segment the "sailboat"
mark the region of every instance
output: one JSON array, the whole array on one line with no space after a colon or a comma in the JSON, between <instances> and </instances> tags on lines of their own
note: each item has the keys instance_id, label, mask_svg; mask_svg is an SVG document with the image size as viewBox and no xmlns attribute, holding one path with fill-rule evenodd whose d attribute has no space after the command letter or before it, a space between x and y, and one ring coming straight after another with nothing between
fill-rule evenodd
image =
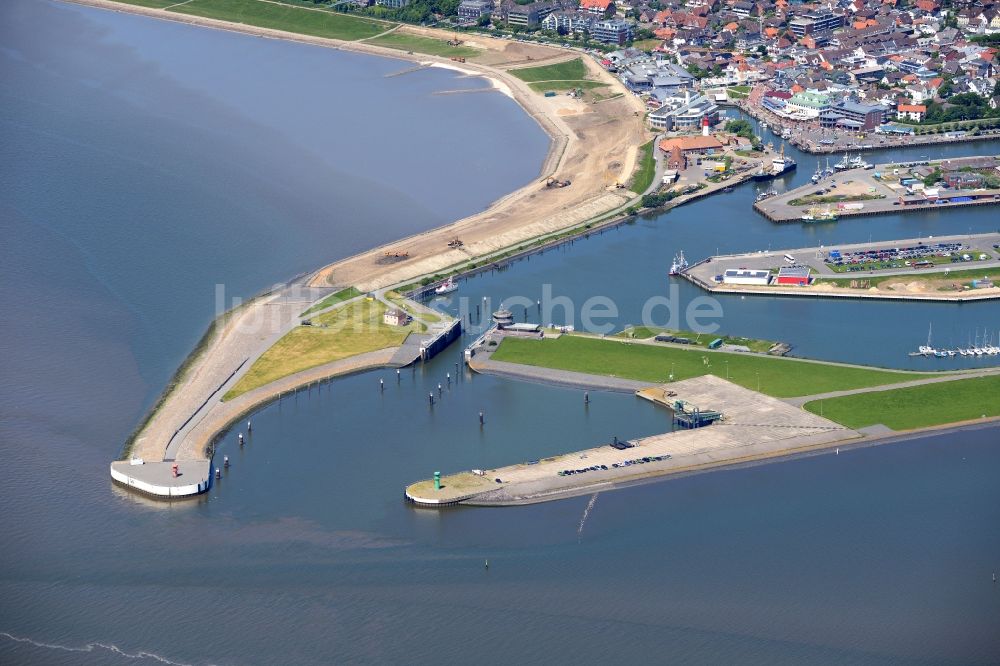
<instances>
[{"instance_id":1,"label":"sailboat","mask_svg":"<svg viewBox=\"0 0 1000 666\"><path fill-rule=\"evenodd\" d=\"M923 355L926 356L936 355L937 350L934 349L931 343L932 333L932 324L929 324L929 328L928 335L927 344L918 347L918 352Z\"/></svg>"}]
</instances>

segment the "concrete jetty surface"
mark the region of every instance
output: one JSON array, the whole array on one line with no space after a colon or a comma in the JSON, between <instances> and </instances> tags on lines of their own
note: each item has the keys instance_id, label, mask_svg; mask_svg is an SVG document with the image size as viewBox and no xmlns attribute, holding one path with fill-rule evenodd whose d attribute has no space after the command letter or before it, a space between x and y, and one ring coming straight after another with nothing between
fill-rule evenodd
<instances>
[{"instance_id":1,"label":"concrete jetty surface","mask_svg":"<svg viewBox=\"0 0 1000 666\"><path fill-rule=\"evenodd\" d=\"M905 178L910 167L888 163L875 165L872 169L855 168L838 172L832 176L825 177L817 183L810 183L755 203L753 208L773 222L800 223L806 211L813 208L835 211L839 218L905 213L932 210L939 211L980 205L1000 205L1000 190L992 189L960 190L942 189L934 200L908 195L906 187L901 184L900 178ZM953 164L955 169L961 168L962 163L989 158L965 157L948 160L936 160L921 164L929 168ZM823 202L829 197L843 197L842 201Z\"/></svg>"},{"instance_id":2,"label":"concrete jetty surface","mask_svg":"<svg viewBox=\"0 0 1000 666\"><path fill-rule=\"evenodd\" d=\"M1000 269L1000 250L993 247L1000 244L1000 232L968 235L938 236L885 241L754 252L710 257L693 265L682 274L684 278L711 292L753 295L832 297L863 299L960 302L1000 299L1000 287L964 290L944 290L913 278L925 281L929 277L947 281L951 272L973 270L994 273ZM895 248L949 242L958 243L967 248L962 252L969 254L972 260L938 264L929 268L904 267L847 272L836 272L824 262L827 254L833 248L845 253L860 250ZM789 265L785 255L791 256L795 264L812 268L812 276L820 282L808 286L746 285L717 283L715 278L729 269L754 269L773 270ZM869 280L886 277L894 278L883 287L857 288L842 287L822 280ZM978 260L980 254L988 255L988 260Z\"/></svg>"},{"instance_id":3,"label":"concrete jetty surface","mask_svg":"<svg viewBox=\"0 0 1000 666\"><path fill-rule=\"evenodd\" d=\"M613 489L619 486L653 478L731 465L825 448L863 436L859 433L782 401L742 387L712 375L705 376L640 390L637 395L665 407L680 399L703 410L715 410L723 413L723 420L713 425L691 430L679 430L629 441L633 447L620 450L606 443L601 446L499 468L460 472L443 476L440 489L435 489L433 480L420 481L406 488L406 497L418 505L433 506L456 505L514 505L536 503ZM567 470L589 470L567 475L558 474Z\"/></svg>"}]
</instances>

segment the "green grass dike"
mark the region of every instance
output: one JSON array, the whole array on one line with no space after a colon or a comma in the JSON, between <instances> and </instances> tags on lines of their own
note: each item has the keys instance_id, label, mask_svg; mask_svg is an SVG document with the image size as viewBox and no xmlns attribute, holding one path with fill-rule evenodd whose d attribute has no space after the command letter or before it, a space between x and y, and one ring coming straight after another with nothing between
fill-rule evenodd
<instances>
[{"instance_id":1,"label":"green grass dike","mask_svg":"<svg viewBox=\"0 0 1000 666\"><path fill-rule=\"evenodd\" d=\"M410 332L419 332L423 328L416 322L404 327L390 326L383 322L384 303L365 299L351 303L313 318L311 326L300 326L290 331L255 361L249 370L222 399L228 400L287 376L322 365L367 352L399 346Z\"/></svg>"},{"instance_id":2,"label":"green grass dike","mask_svg":"<svg viewBox=\"0 0 1000 666\"><path fill-rule=\"evenodd\" d=\"M905 430L1000 416L1000 376L987 376L873 392L813 401L806 404L804 409L854 429L880 424L895 430Z\"/></svg>"},{"instance_id":3,"label":"green grass dike","mask_svg":"<svg viewBox=\"0 0 1000 666\"><path fill-rule=\"evenodd\" d=\"M334 293L328 296L303 312L301 316L306 316L341 302L346 301L361 295L361 292L356 288L351 286Z\"/></svg>"},{"instance_id":4,"label":"green grass dike","mask_svg":"<svg viewBox=\"0 0 1000 666\"><path fill-rule=\"evenodd\" d=\"M417 53L456 58L472 58L482 54L480 50L472 47L460 45L454 46L448 44L447 40L408 34L397 31L366 40L366 43L378 46Z\"/></svg>"},{"instance_id":5,"label":"green grass dike","mask_svg":"<svg viewBox=\"0 0 1000 666\"><path fill-rule=\"evenodd\" d=\"M632 182L629 189L636 194L643 194L650 186L654 180L656 166L654 154L655 146L655 140L651 140L640 147L639 152L640 157L638 170L634 174Z\"/></svg>"},{"instance_id":6,"label":"green grass dike","mask_svg":"<svg viewBox=\"0 0 1000 666\"><path fill-rule=\"evenodd\" d=\"M190 2L173 7L168 11L280 30L318 37L352 41L369 38L386 31L396 24L338 13L324 9L297 6L259 0L191 0Z\"/></svg>"},{"instance_id":7,"label":"green grass dike","mask_svg":"<svg viewBox=\"0 0 1000 666\"><path fill-rule=\"evenodd\" d=\"M725 378L746 388L780 398L804 396L827 392L886 385L941 375L877 369L743 353L712 352L702 349L691 349L622 342L616 339L599 339L565 334L558 339L538 340L506 338L493 355L493 360L657 383L665 383L672 372L675 381L710 374Z\"/></svg>"}]
</instances>

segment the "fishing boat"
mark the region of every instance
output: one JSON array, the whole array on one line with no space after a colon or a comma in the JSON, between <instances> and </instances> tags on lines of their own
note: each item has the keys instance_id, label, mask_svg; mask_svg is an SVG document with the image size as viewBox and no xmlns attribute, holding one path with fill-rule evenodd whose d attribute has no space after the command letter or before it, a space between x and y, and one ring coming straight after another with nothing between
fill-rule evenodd
<instances>
[{"instance_id":1,"label":"fishing boat","mask_svg":"<svg viewBox=\"0 0 1000 666\"><path fill-rule=\"evenodd\" d=\"M680 275L683 271L687 269L689 265L687 260L685 259L683 251L679 251L675 256L669 270L669 275L673 276Z\"/></svg>"},{"instance_id":2,"label":"fishing boat","mask_svg":"<svg viewBox=\"0 0 1000 666\"><path fill-rule=\"evenodd\" d=\"M829 159L827 156L826 161L825 169L823 171L823 176L826 177L832 176L836 171L830 166Z\"/></svg>"},{"instance_id":3,"label":"fishing boat","mask_svg":"<svg viewBox=\"0 0 1000 666\"><path fill-rule=\"evenodd\" d=\"M434 290L436 295L443 295L451 293L458 289L458 285L454 281L452 277L449 277L440 285Z\"/></svg>"},{"instance_id":4,"label":"fishing boat","mask_svg":"<svg viewBox=\"0 0 1000 666\"><path fill-rule=\"evenodd\" d=\"M830 209L823 210L811 209L801 216L802 222L811 223L835 222L838 220L838 216Z\"/></svg>"},{"instance_id":5,"label":"fishing boat","mask_svg":"<svg viewBox=\"0 0 1000 666\"><path fill-rule=\"evenodd\" d=\"M781 150L779 156L772 161L772 171L776 177L793 170L797 168L797 164L795 160L784 153L784 144L782 144Z\"/></svg>"},{"instance_id":6,"label":"fishing boat","mask_svg":"<svg viewBox=\"0 0 1000 666\"><path fill-rule=\"evenodd\" d=\"M758 193L755 199L756 202L760 202L767 199L778 195L778 191L772 188L763 192Z\"/></svg>"},{"instance_id":7,"label":"fishing boat","mask_svg":"<svg viewBox=\"0 0 1000 666\"><path fill-rule=\"evenodd\" d=\"M843 159L839 162L834 165L834 171L842 171L847 170L852 168L850 159L848 154L845 152Z\"/></svg>"},{"instance_id":8,"label":"fishing boat","mask_svg":"<svg viewBox=\"0 0 1000 666\"><path fill-rule=\"evenodd\" d=\"M797 164L794 159L784 154L784 145L782 144L779 155L773 159L770 169L763 166L751 177L755 181L762 181L777 177L796 168Z\"/></svg>"},{"instance_id":9,"label":"fishing boat","mask_svg":"<svg viewBox=\"0 0 1000 666\"><path fill-rule=\"evenodd\" d=\"M812 183L817 183L821 180L823 176L823 172L820 166L818 160L816 168L814 173L811 177Z\"/></svg>"}]
</instances>

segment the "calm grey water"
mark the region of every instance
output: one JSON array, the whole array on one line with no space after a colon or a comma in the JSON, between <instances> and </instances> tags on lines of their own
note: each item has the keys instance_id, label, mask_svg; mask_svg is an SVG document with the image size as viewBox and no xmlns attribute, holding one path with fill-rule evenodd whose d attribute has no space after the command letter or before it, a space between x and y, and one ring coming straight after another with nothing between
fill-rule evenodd
<instances>
[{"instance_id":1,"label":"calm grey water","mask_svg":"<svg viewBox=\"0 0 1000 666\"><path fill-rule=\"evenodd\" d=\"M990 576L1000 565L997 431L979 430L643 486L589 498L515 509L422 511L402 502L402 486L433 471L503 464L666 427L663 414L629 396L595 394L586 409L578 392L456 373L457 347L413 371L365 373L301 393L254 415L254 437L241 452L230 433L221 446L234 466L207 498L179 505L149 503L111 487L106 464L212 315L214 284L242 296L334 257L465 214L535 176L546 142L537 128L500 95L436 96L432 91L484 84L436 71L385 79L403 64L49 3L20 0L3 4L0 58L0 203L2 207L0 449L4 478L0 516L0 662L14 664L563 662L818 663L996 663L1000 592ZM665 290L665 268L673 253L802 243L812 229L769 227L749 211L743 189L561 249L461 285L467 297L535 295L547 281L557 294L614 296L627 322L643 297ZM930 318L939 331L997 324L997 305L896 308L890 305L748 300L725 304L727 331L785 338L806 355L896 363L896 354L919 342ZM988 218L939 217L840 224L837 242L919 227L933 234L991 225ZM432 411L425 396L441 381L448 388ZM463 153L474 140L483 156Z\"/></svg>"}]
</instances>

